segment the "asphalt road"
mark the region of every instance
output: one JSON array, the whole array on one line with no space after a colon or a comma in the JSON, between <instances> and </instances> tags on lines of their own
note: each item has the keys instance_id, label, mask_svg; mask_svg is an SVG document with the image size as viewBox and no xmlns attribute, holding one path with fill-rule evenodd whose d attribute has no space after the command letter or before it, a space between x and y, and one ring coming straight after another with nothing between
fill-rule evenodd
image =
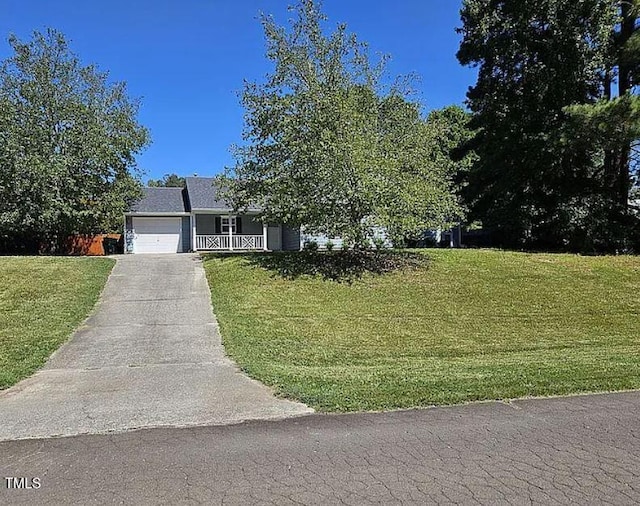
<instances>
[{"instance_id":1,"label":"asphalt road","mask_svg":"<svg viewBox=\"0 0 640 506\"><path fill-rule=\"evenodd\" d=\"M430 504L434 503L495 504L640 504L640 393L613 394L497 403L376 414L312 415L278 421L253 421L238 425L186 428L165 428L106 435L0 442L1 504ZM6 477L39 478L40 487L26 490L7 487Z\"/></svg>"}]
</instances>

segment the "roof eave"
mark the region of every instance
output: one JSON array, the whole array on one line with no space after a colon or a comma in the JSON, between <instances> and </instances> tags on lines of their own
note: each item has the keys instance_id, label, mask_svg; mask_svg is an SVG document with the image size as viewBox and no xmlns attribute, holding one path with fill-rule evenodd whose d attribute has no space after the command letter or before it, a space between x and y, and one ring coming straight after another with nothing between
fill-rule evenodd
<instances>
[{"instance_id":1,"label":"roof eave","mask_svg":"<svg viewBox=\"0 0 640 506\"><path fill-rule=\"evenodd\" d=\"M163 212L141 211L129 211L124 213L125 216L183 216L190 216L191 213L187 212Z\"/></svg>"}]
</instances>

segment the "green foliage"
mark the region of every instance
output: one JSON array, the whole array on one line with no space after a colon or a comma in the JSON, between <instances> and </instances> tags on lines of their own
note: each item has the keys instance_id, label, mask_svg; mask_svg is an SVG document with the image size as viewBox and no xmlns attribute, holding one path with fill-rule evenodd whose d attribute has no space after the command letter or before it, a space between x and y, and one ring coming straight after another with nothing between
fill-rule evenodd
<instances>
[{"instance_id":1,"label":"green foliage","mask_svg":"<svg viewBox=\"0 0 640 506\"><path fill-rule=\"evenodd\" d=\"M325 243L325 247L327 251L331 251L333 250L335 245L334 244L331 240L329 240Z\"/></svg>"},{"instance_id":2,"label":"green foliage","mask_svg":"<svg viewBox=\"0 0 640 506\"><path fill-rule=\"evenodd\" d=\"M165 174L162 179L156 180L150 179L147 183L149 187L177 187L181 188L185 187L186 183L186 179L174 173L169 174Z\"/></svg>"},{"instance_id":3,"label":"green foliage","mask_svg":"<svg viewBox=\"0 0 640 506\"><path fill-rule=\"evenodd\" d=\"M612 99L602 99L593 104L584 104L568 106L565 110L569 116L567 124L569 130L575 133L571 136L571 141L579 140L585 148L590 147L595 151L624 146L630 142L640 138L640 97L632 94L626 94Z\"/></svg>"},{"instance_id":4,"label":"green foliage","mask_svg":"<svg viewBox=\"0 0 640 506\"><path fill-rule=\"evenodd\" d=\"M432 147L430 151L431 163L435 166L441 167L446 177L454 182L454 189L457 195L462 193L464 179L478 159L472 144L474 133L470 125L472 115L457 105L453 105L430 111L427 118L427 134L431 136L426 142Z\"/></svg>"},{"instance_id":5,"label":"green foliage","mask_svg":"<svg viewBox=\"0 0 640 506\"><path fill-rule=\"evenodd\" d=\"M444 167L447 175L452 176L467 172L477 157L472 149L466 149L475 134L470 128L471 115L459 106L452 105L443 108L430 111L427 118L427 123L430 127L429 132L435 136L431 141L434 148L432 154L434 163Z\"/></svg>"},{"instance_id":6,"label":"green foliage","mask_svg":"<svg viewBox=\"0 0 640 506\"><path fill-rule=\"evenodd\" d=\"M319 246L317 242L313 240L308 240L304 242L303 246L303 250L306 251L317 251Z\"/></svg>"},{"instance_id":7,"label":"green foliage","mask_svg":"<svg viewBox=\"0 0 640 506\"><path fill-rule=\"evenodd\" d=\"M385 239L380 237L374 237L373 240L373 244L376 250L380 250L385 249L386 243Z\"/></svg>"},{"instance_id":8,"label":"green foliage","mask_svg":"<svg viewBox=\"0 0 640 506\"><path fill-rule=\"evenodd\" d=\"M635 40L621 36L632 16L624 7L629 3L610 0L465 0L461 14L463 39L457 56L461 63L478 67L478 81L468 94L468 103L473 115L471 125L477 133L469 145L478 157L464 176L463 193L471 218L499 231L506 246L612 250L628 245L635 225L627 212L630 181L629 146L638 131L636 97L622 83L629 80L634 68L621 63L622 55L628 60L640 61L634 54ZM619 98L615 98L610 87L617 77L621 84Z\"/></svg>"},{"instance_id":9,"label":"green foliage","mask_svg":"<svg viewBox=\"0 0 640 506\"><path fill-rule=\"evenodd\" d=\"M236 149L238 162L233 173L219 179L219 187L229 187L227 195L239 209L251 203L263 208L264 219L303 226L310 232L342 237L348 244L360 246L368 243L376 226L384 226L398 234L414 235L426 228L442 226L459 217L460 211L446 167L434 161L433 142L440 133L421 116L419 104L409 100L407 90L399 85L384 89L384 58L376 65L370 62L366 46L340 24L332 34L325 35L323 28L324 17L314 0L300 0L293 10L296 17L289 28L277 26L271 17L263 16L262 21L267 41L267 57L276 67L264 84L246 83L242 96L245 111L245 146Z\"/></svg>"},{"instance_id":10,"label":"green foliage","mask_svg":"<svg viewBox=\"0 0 640 506\"><path fill-rule=\"evenodd\" d=\"M0 237L6 248L19 248L28 244L36 247L44 243L52 248L69 233L107 232L121 228L122 213L139 194L139 184L130 171L135 165L135 155L148 143L148 132L136 122L138 104L127 97L125 83L109 83L106 73L98 71L94 65L82 66L62 34L49 29L46 33L34 32L32 41L24 42L13 36L8 40L15 54L3 62L0 68Z\"/></svg>"}]
</instances>

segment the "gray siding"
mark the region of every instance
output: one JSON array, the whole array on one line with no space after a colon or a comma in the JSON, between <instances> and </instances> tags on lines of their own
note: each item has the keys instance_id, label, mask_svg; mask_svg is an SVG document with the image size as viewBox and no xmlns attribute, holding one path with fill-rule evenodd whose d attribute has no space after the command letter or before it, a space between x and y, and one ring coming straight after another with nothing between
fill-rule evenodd
<instances>
[{"instance_id":1,"label":"gray siding","mask_svg":"<svg viewBox=\"0 0 640 506\"><path fill-rule=\"evenodd\" d=\"M300 227L291 227L283 224L282 231L282 249L286 251L295 251L300 250L301 244Z\"/></svg>"},{"instance_id":2,"label":"gray siding","mask_svg":"<svg viewBox=\"0 0 640 506\"><path fill-rule=\"evenodd\" d=\"M301 247L308 241L315 241L320 249L326 249L326 245L329 240L333 243L334 249L338 249L342 248L343 242L342 238L339 237L331 239L322 234L306 234L303 232L300 239ZM379 238L384 240L384 245L387 249L392 247L392 243L388 236L386 229L383 227L374 227L373 234L375 238ZM372 248L374 245L373 241L371 241Z\"/></svg>"},{"instance_id":3,"label":"gray siding","mask_svg":"<svg viewBox=\"0 0 640 506\"><path fill-rule=\"evenodd\" d=\"M196 231L198 235L215 235L215 215L211 214L196 214Z\"/></svg>"},{"instance_id":4,"label":"gray siding","mask_svg":"<svg viewBox=\"0 0 640 506\"><path fill-rule=\"evenodd\" d=\"M242 235L263 235L263 229L262 222L250 216L241 216L242 226Z\"/></svg>"},{"instance_id":5,"label":"gray siding","mask_svg":"<svg viewBox=\"0 0 640 506\"><path fill-rule=\"evenodd\" d=\"M190 217L182 217L182 252L187 252L191 251L191 234Z\"/></svg>"},{"instance_id":6,"label":"gray siding","mask_svg":"<svg viewBox=\"0 0 640 506\"><path fill-rule=\"evenodd\" d=\"M278 251L282 250L282 232L281 227L275 224L269 224L267 231L267 249L271 251Z\"/></svg>"},{"instance_id":7,"label":"gray siding","mask_svg":"<svg viewBox=\"0 0 640 506\"><path fill-rule=\"evenodd\" d=\"M196 214L196 229L198 235L216 235L215 226L215 218L217 217L228 216L223 214L218 215L210 214ZM263 233L262 223L251 216L240 216L242 224L241 227L241 235L262 235Z\"/></svg>"}]
</instances>

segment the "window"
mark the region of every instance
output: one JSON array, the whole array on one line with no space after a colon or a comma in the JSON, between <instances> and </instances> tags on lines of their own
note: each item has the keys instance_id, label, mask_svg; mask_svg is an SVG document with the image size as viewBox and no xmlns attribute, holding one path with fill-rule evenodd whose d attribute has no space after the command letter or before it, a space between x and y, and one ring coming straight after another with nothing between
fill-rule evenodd
<instances>
[{"instance_id":1,"label":"window","mask_svg":"<svg viewBox=\"0 0 640 506\"><path fill-rule=\"evenodd\" d=\"M229 229L231 226L231 230L232 234L236 234L236 217L222 217L221 222L221 226L222 232L223 234L227 234L229 233Z\"/></svg>"}]
</instances>

